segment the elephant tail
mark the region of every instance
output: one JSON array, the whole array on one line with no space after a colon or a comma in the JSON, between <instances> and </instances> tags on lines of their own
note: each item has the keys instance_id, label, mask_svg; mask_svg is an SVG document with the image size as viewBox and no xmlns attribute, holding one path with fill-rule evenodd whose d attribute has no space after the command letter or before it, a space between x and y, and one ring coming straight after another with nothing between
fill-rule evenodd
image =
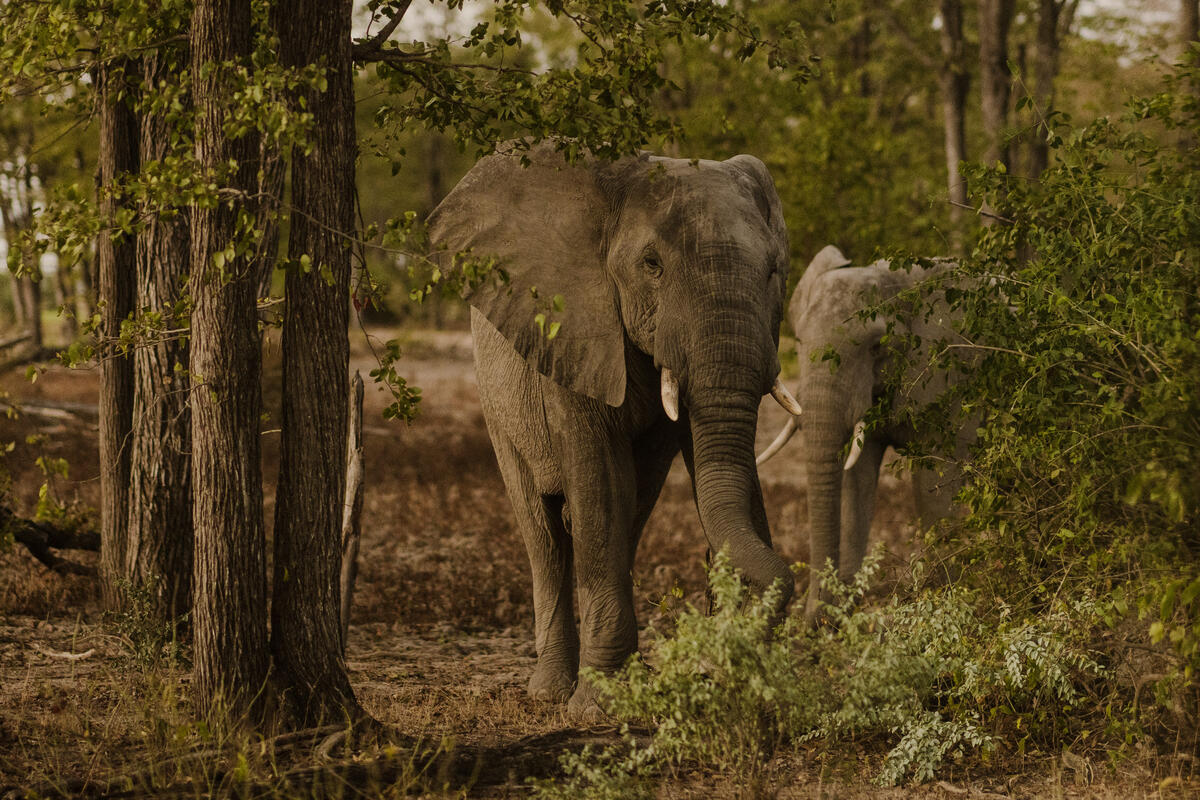
<instances>
[{"instance_id":1,"label":"elephant tail","mask_svg":"<svg viewBox=\"0 0 1200 800\"><path fill-rule=\"evenodd\" d=\"M756 464L760 466L775 455L778 451L782 449L794 434L799 426L797 416L789 416L786 424L771 444L760 454L756 458Z\"/></svg>"}]
</instances>

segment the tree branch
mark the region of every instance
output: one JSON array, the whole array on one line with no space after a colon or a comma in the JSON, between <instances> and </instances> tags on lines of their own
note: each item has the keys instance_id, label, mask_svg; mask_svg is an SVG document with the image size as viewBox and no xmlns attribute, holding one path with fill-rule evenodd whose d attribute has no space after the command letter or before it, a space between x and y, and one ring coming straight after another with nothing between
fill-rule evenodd
<instances>
[{"instance_id":1,"label":"tree branch","mask_svg":"<svg viewBox=\"0 0 1200 800\"><path fill-rule=\"evenodd\" d=\"M352 47L352 54L355 61L368 61L377 60L373 57L384 52L383 46L401 22L411 4L411 0L402 0L395 12L380 32L368 40L355 42Z\"/></svg>"}]
</instances>

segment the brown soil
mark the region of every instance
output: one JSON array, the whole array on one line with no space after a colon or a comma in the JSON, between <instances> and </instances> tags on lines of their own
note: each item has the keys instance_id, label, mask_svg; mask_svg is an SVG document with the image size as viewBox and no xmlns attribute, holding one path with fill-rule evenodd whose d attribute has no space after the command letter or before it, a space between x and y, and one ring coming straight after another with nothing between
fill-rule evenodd
<instances>
[{"instance_id":1,"label":"brown soil","mask_svg":"<svg viewBox=\"0 0 1200 800\"><path fill-rule=\"evenodd\" d=\"M421 416L411 425L384 422L379 414L388 397L365 376L374 363L363 337L355 336L354 366L366 377L366 482L360 571L347 664L357 693L370 713L410 742L414 738L511 758L524 741L579 741L559 706L532 703L522 690L534 663L530 590L526 557L514 527L479 408L467 332L408 332L402 371L422 392ZM91 580L50 573L17 546L0 557L0 786L54 785L72 789L140 769L151 754L195 747L197 733L186 712L186 671L136 662L126 628L103 620ZM6 460L14 503L20 513L32 514L43 479L38 457L66 458L70 476L50 481L56 498L82 508L97 506L96 419L75 407L96 403L97 371L50 367L31 385L20 373L0 377L0 389L25 403L68 405L69 413L0 419L0 442L16 443ZM899 790L878 790L867 782L880 752L876 742L838 754L815 748L791 757L781 797L923 797L992 796L1170 796L1189 787L1134 781L1115 786L1080 785L1052 759L1028 759L1020 766L1026 777L972 775L950 768L944 784ZM705 546L685 470L678 463L648 524L636 566L637 611L643 624L665 630L663 600L678 586L687 602L702 602ZM807 559L805 489L794 449L765 464L761 476L776 547L790 562ZM906 480L885 470L872 537L886 544L891 575L903 569L910 551L912 505ZM701 797L729 794L730 787L699 768L663 783L664 797ZM783 412L768 400L760 415L759 448L765 447L785 420ZM278 434L263 434L269 519ZM478 787L474 793L494 796L525 795L520 782ZM269 348L265 396L270 408L278 367ZM93 554L67 553L70 558L94 564ZM90 651L90 657L72 662L61 655ZM542 771L553 767L553 747L542 760ZM616 738L609 727L585 735Z\"/></svg>"}]
</instances>

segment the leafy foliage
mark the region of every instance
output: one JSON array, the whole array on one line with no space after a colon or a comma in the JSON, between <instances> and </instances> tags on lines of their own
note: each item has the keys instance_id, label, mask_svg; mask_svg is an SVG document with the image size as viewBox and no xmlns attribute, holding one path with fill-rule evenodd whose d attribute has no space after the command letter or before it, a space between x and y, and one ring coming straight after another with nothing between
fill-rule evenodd
<instances>
[{"instance_id":1,"label":"leafy foliage","mask_svg":"<svg viewBox=\"0 0 1200 800\"><path fill-rule=\"evenodd\" d=\"M1105 672L1091 654L1086 629L1078 624L1095 613L1095 601L1060 605L1038 619L1018 619L1002 608L1001 620L982 612L979 594L957 586L932 589L911 598L896 596L876 607L863 606L863 596L881 561L876 551L850 585L842 584L831 569L823 579L834 600L827 608L831 623L813 631L793 616L773 627L774 591L752 598L723 552L715 558L708 579L716 610L710 617L690 606L679 615L672 636L658 636L646 661L636 656L614 677L591 672L586 677L599 688L606 710L624 723L653 725L651 739L643 744L627 734L623 748L563 756L575 796L608 797L636 786L655 771L689 762L715 766L752 797L762 796L777 776L776 755L796 744L821 740L827 748L860 737L883 736L890 747L876 780L887 785L931 780L947 759L958 759L975 750L990 751L1003 735L1027 736L1032 725L1070 709L1084 699L1087 681ZM556 797L568 787L541 784L539 797Z\"/></svg>"},{"instance_id":2,"label":"leafy foliage","mask_svg":"<svg viewBox=\"0 0 1200 800\"><path fill-rule=\"evenodd\" d=\"M1167 90L1132 104L1123 120L1102 119L1074 131L1061 116L1048 136L1056 159L1039 183L1033 184L978 170L971 178L1009 224L989 227L966 262L969 271L994 283L993 293L963 293L964 335L985 352L964 394L964 405L983 414L980 443L965 498L972 512L964 528L972 561L986 568L967 570L965 578L1031 613L1095 590L1108 600L1097 608L1098 618L1113 624L1135 611L1156 626L1147 633L1172 643L1185 677L1193 681L1199 661L1196 557L1200 494L1195 478L1200 467L1200 341L1200 184L1196 149L1176 147L1176 136L1195 137L1200 126L1194 95L1168 85ZM1175 77L1177 86L1194 79L1190 70ZM1012 586L1029 588L1014 596Z\"/></svg>"}]
</instances>

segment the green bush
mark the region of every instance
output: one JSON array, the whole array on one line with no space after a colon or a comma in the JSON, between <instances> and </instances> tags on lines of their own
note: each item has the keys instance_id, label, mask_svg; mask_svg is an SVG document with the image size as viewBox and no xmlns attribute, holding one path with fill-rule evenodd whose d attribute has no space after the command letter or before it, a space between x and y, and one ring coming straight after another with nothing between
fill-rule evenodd
<instances>
[{"instance_id":1,"label":"green bush","mask_svg":"<svg viewBox=\"0 0 1200 800\"><path fill-rule=\"evenodd\" d=\"M672 637L658 636L645 660L635 656L617 675L587 674L601 692L605 709L620 721L651 726L651 738L642 744L627 734L623 746L563 756L566 781L539 783L540 798L630 796L648 789L649 778L658 771L692 762L712 767L734 779L739 794L761 797L778 777L775 756L789 746L819 739L828 747L851 738L878 736L890 746L877 780L885 784L929 780L946 759L991 746L997 709L1026 717L1070 707L1081 699L1080 682L1103 671L1091 658L1075 622L1091 608L1063 607L1040 619L999 625L978 609L972 592L956 588L933 589L906 601L897 597L875 607L862 605L863 594L879 566L880 554L871 554L853 583L843 586L830 571L824 582L836 600L826 609L833 623L812 631L793 617L772 628L775 593L752 598L723 552L716 557L708 579L716 610L710 617L690 606L679 615Z\"/></svg>"},{"instance_id":2,"label":"green bush","mask_svg":"<svg viewBox=\"0 0 1200 800\"><path fill-rule=\"evenodd\" d=\"M1091 608L1084 623L1110 644L1104 657L1115 664L1132 663L1125 640L1139 647L1160 643L1168 677L1179 691L1195 692L1200 656L1200 480L1200 166L1200 118L1192 87L1200 75L1187 68L1174 77L1161 94L1131 103L1124 119L1102 119L1073 132L1065 119L1055 118L1049 138L1055 160L1038 182L1018 180L1001 172L977 170L970 175L975 187L1009 223L990 226L963 263L972 276L993 282L993 291L960 295L964 336L983 351L961 400L983 416L979 445L964 498L971 511L954 546L967 548L957 561L966 584L1007 603L1014 617L1036 619L1072 602ZM1109 683L1104 689L1117 704L1132 702L1133 686ZM1196 742L1195 702L1188 731L1176 730Z\"/></svg>"}]
</instances>

